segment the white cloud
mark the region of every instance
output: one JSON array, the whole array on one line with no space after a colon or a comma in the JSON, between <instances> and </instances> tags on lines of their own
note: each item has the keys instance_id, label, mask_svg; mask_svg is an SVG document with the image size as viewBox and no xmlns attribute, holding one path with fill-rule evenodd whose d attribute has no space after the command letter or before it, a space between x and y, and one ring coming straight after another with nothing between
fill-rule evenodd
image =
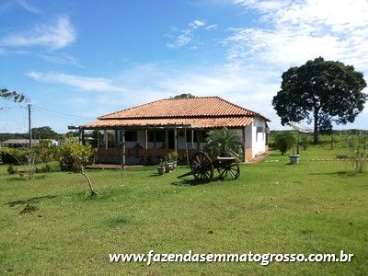
<instances>
[{"instance_id":1,"label":"white cloud","mask_svg":"<svg viewBox=\"0 0 368 276\"><path fill-rule=\"evenodd\" d=\"M240 5L248 8L257 9L258 11L265 12L276 11L281 9L289 5L294 1L290 0L231 0L232 4Z\"/></svg>"},{"instance_id":2,"label":"white cloud","mask_svg":"<svg viewBox=\"0 0 368 276\"><path fill-rule=\"evenodd\" d=\"M188 24L186 28L173 35L169 33L168 37L172 40L166 44L167 47L172 48L180 48L186 46L192 42L194 36L194 32L198 29L203 28L207 25L205 21L197 19L195 19Z\"/></svg>"},{"instance_id":3,"label":"white cloud","mask_svg":"<svg viewBox=\"0 0 368 276\"><path fill-rule=\"evenodd\" d=\"M34 14L38 14L41 13L41 10L35 6L31 4L29 0L4 0L0 1L0 13L6 12L16 8L20 8L26 11Z\"/></svg>"},{"instance_id":4,"label":"white cloud","mask_svg":"<svg viewBox=\"0 0 368 276\"><path fill-rule=\"evenodd\" d=\"M212 30L216 30L218 26L217 24L212 24L205 27L205 29L209 31Z\"/></svg>"},{"instance_id":5,"label":"white cloud","mask_svg":"<svg viewBox=\"0 0 368 276\"><path fill-rule=\"evenodd\" d=\"M255 58L263 63L269 64L279 68L286 68L292 65L299 65L310 59L320 56L330 59L347 58L350 53L348 50L351 46L348 42L330 34L314 36L305 32L290 32L290 30L285 30L271 31L259 29L247 28L234 31L234 34L227 39L226 44L229 45L228 58L232 63L243 62L248 59L253 59Z\"/></svg>"},{"instance_id":6,"label":"white cloud","mask_svg":"<svg viewBox=\"0 0 368 276\"><path fill-rule=\"evenodd\" d=\"M233 0L234 3L259 12L267 21L266 27L250 28L239 28L234 30L231 36L227 39L225 44L229 47L229 57L232 61L252 58L256 58L262 61L282 68L303 63L307 60L320 56L330 59L336 59L355 65L361 70L367 70L368 50L365 46L368 42L368 21L366 15L368 11L368 0L341 0L337 1L327 0L301 0L297 1L283 0L270 1L266 0L257 1L253 0Z\"/></svg>"},{"instance_id":7,"label":"white cloud","mask_svg":"<svg viewBox=\"0 0 368 276\"><path fill-rule=\"evenodd\" d=\"M16 3L24 9L29 12L32 13L38 14L42 12L38 9L38 8L31 4L26 0L16 0Z\"/></svg>"},{"instance_id":8,"label":"white cloud","mask_svg":"<svg viewBox=\"0 0 368 276\"><path fill-rule=\"evenodd\" d=\"M189 23L189 27L193 29L196 29L204 26L207 24L204 21L196 19Z\"/></svg>"},{"instance_id":9,"label":"white cloud","mask_svg":"<svg viewBox=\"0 0 368 276\"><path fill-rule=\"evenodd\" d=\"M83 91L106 92L126 92L126 89L120 86L113 84L112 80L104 78L87 77L75 75L60 73L52 73L54 72L44 73L32 71L27 73L26 72L26 76L34 80L49 83L55 84L59 84L73 87Z\"/></svg>"},{"instance_id":10,"label":"white cloud","mask_svg":"<svg viewBox=\"0 0 368 276\"><path fill-rule=\"evenodd\" d=\"M64 53L43 53L45 54L40 54L39 57L48 62L58 64L64 64L73 65L78 67L82 67L79 62L74 56Z\"/></svg>"},{"instance_id":11,"label":"white cloud","mask_svg":"<svg viewBox=\"0 0 368 276\"><path fill-rule=\"evenodd\" d=\"M13 34L0 38L0 46L5 47L20 47L41 46L50 47L48 48L57 49L63 48L73 43L76 39L76 32L72 24L67 16L59 16L54 24L49 24L39 25L34 28L30 31L26 33L20 34Z\"/></svg>"}]
</instances>

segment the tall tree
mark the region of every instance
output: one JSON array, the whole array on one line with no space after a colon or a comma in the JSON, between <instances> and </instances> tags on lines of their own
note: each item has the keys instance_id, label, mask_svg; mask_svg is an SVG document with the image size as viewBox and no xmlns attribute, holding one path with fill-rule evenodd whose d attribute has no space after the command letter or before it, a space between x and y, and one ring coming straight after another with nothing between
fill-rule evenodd
<instances>
[{"instance_id":1,"label":"tall tree","mask_svg":"<svg viewBox=\"0 0 368 276\"><path fill-rule=\"evenodd\" d=\"M361 91L366 87L366 83L361 72L356 72L353 66L346 65L337 61L325 61L321 56L299 67L293 67L282 74L282 80L281 89L273 99L273 106L280 117L282 126L291 122L299 122L306 119L309 123L313 121L314 127L314 143L318 143L320 130L331 127L333 122L340 124L345 124L349 122L353 122L358 114L363 110L367 95Z\"/></svg>"},{"instance_id":2,"label":"tall tree","mask_svg":"<svg viewBox=\"0 0 368 276\"><path fill-rule=\"evenodd\" d=\"M190 93L184 93L174 96L174 99L182 99L195 98L195 96Z\"/></svg>"},{"instance_id":3,"label":"tall tree","mask_svg":"<svg viewBox=\"0 0 368 276\"><path fill-rule=\"evenodd\" d=\"M48 126L42 126L44 127L32 128L32 131L33 137L40 139L56 139L59 137L58 133L57 133Z\"/></svg>"},{"instance_id":4,"label":"tall tree","mask_svg":"<svg viewBox=\"0 0 368 276\"><path fill-rule=\"evenodd\" d=\"M22 94L15 91L10 91L6 89L0 89L0 98L3 98L13 100L15 102L23 102L25 100L25 96Z\"/></svg>"}]
</instances>

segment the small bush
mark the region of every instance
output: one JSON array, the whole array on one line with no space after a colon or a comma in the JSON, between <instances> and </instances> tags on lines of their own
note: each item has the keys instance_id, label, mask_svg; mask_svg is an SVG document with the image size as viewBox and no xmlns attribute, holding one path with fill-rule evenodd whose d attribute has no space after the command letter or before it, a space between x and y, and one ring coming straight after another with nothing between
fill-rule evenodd
<instances>
[{"instance_id":1,"label":"small bush","mask_svg":"<svg viewBox=\"0 0 368 276\"><path fill-rule=\"evenodd\" d=\"M52 169L50 165L49 164L45 164L47 165L40 167L36 167L36 173L47 173L52 171Z\"/></svg>"},{"instance_id":2,"label":"small bush","mask_svg":"<svg viewBox=\"0 0 368 276\"><path fill-rule=\"evenodd\" d=\"M60 147L58 155L59 155L60 166L61 170L66 171L74 171L76 172L81 170L82 166L84 166L91 162L92 162L93 154L94 152L90 145L81 145L80 143L73 141L68 141Z\"/></svg>"},{"instance_id":3,"label":"small bush","mask_svg":"<svg viewBox=\"0 0 368 276\"><path fill-rule=\"evenodd\" d=\"M1 158L3 163L6 164L20 165L27 162L27 157L29 153L29 150L27 149L4 148L3 148L0 149Z\"/></svg>"},{"instance_id":4,"label":"small bush","mask_svg":"<svg viewBox=\"0 0 368 276\"><path fill-rule=\"evenodd\" d=\"M275 138L275 145L278 150L280 150L281 154L283 155L289 150L296 145L296 140L294 136L291 132L287 132L277 135Z\"/></svg>"},{"instance_id":5,"label":"small bush","mask_svg":"<svg viewBox=\"0 0 368 276\"><path fill-rule=\"evenodd\" d=\"M7 169L7 171L9 175L13 175L17 172L15 168L11 165L9 165Z\"/></svg>"},{"instance_id":6,"label":"small bush","mask_svg":"<svg viewBox=\"0 0 368 276\"><path fill-rule=\"evenodd\" d=\"M310 142L307 136L303 135L301 139L300 145L302 146L303 150L307 150L308 146L309 148Z\"/></svg>"}]
</instances>

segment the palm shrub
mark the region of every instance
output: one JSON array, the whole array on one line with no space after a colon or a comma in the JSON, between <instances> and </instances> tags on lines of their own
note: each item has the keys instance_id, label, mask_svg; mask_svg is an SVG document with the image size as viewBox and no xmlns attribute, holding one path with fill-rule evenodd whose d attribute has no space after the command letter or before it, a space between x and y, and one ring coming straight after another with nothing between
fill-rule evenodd
<instances>
[{"instance_id":1,"label":"palm shrub","mask_svg":"<svg viewBox=\"0 0 368 276\"><path fill-rule=\"evenodd\" d=\"M295 146L296 142L296 140L294 136L291 132L285 132L287 133L282 133L277 135L275 138L275 145L278 150L280 150L281 154L283 155L289 150Z\"/></svg>"},{"instance_id":2,"label":"palm shrub","mask_svg":"<svg viewBox=\"0 0 368 276\"><path fill-rule=\"evenodd\" d=\"M241 151L241 145L240 138L233 132L227 128L216 130L211 130L208 134L207 140L207 144L206 148L210 156L214 158L218 156L236 157L238 158Z\"/></svg>"}]
</instances>

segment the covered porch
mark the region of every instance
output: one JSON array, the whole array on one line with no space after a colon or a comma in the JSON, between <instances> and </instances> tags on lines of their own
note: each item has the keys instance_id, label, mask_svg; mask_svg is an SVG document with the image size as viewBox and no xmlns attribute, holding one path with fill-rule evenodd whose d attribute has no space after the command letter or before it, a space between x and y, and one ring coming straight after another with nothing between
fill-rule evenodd
<instances>
[{"instance_id":1,"label":"covered porch","mask_svg":"<svg viewBox=\"0 0 368 276\"><path fill-rule=\"evenodd\" d=\"M158 164L168 153L177 152L179 162L183 163L187 163L193 152L203 150L206 144L206 139L209 129L197 128L192 128L188 126L168 126L166 127L135 127L93 128L84 128L80 129L80 142L86 144L86 131L92 132L93 143L96 148L94 162L97 163L128 165L145 164ZM241 136L242 146L245 153L245 128L233 129Z\"/></svg>"}]
</instances>

